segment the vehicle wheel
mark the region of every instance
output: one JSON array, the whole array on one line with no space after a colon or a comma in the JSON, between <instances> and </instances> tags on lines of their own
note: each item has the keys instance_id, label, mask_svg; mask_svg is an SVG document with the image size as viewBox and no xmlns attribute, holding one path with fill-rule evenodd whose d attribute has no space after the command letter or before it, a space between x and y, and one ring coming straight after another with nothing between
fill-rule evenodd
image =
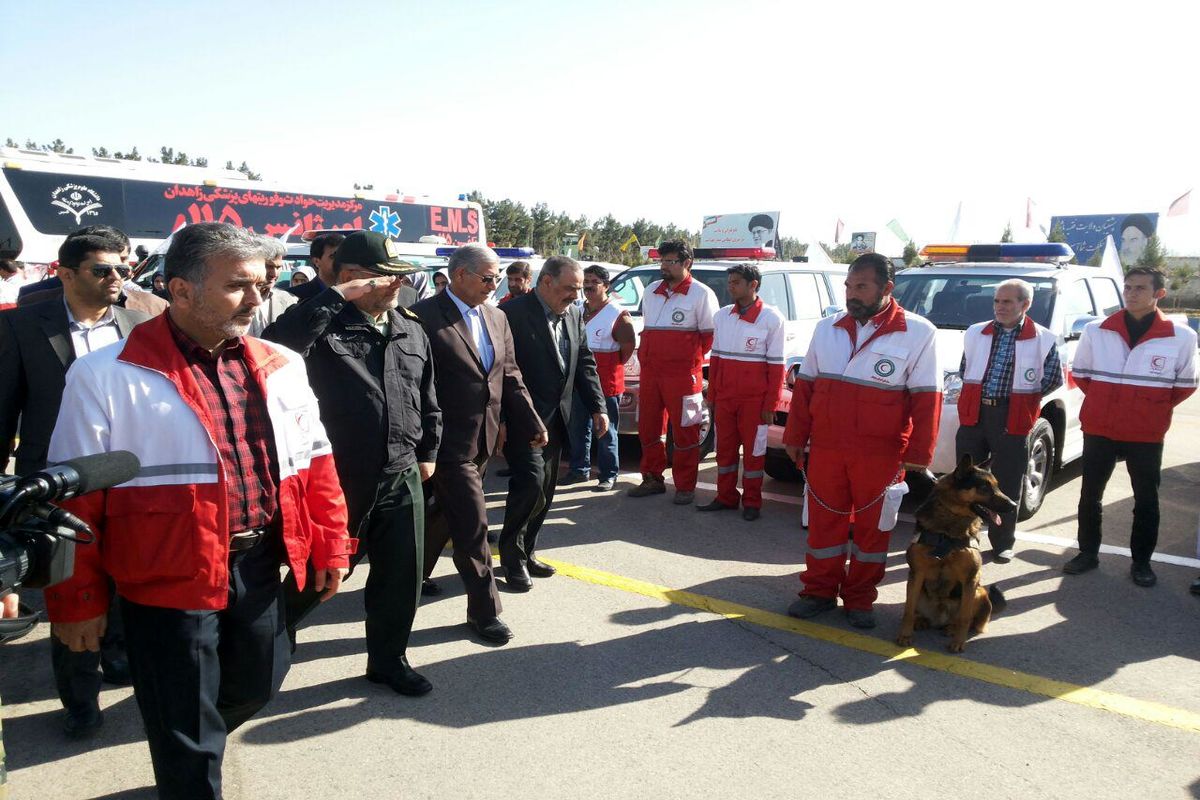
<instances>
[{"instance_id":1,"label":"vehicle wheel","mask_svg":"<svg viewBox=\"0 0 1200 800\"><path fill-rule=\"evenodd\" d=\"M803 480L801 472L792 460L784 454L778 454L768 451L765 457L764 470L768 476L776 480L793 483L799 483Z\"/></svg>"},{"instance_id":2,"label":"vehicle wheel","mask_svg":"<svg viewBox=\"0 0 1200 800\"><path fill-rule=\"evenodd\" d=\"M1026 520L1035 515L1042 505L1051 480L1053 470L1055 451L1054 433L1050 424L1046 419L1038 419L1028 436L1029 448L1029 457L1023 481L1020 503L1018 511L1018 520Z\"/></svg>"}]
</instances>

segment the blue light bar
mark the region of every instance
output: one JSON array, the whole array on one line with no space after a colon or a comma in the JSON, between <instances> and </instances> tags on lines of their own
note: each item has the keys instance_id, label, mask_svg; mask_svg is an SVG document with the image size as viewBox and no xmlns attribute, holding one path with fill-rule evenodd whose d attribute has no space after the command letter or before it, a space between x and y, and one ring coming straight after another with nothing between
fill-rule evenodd
<instances>
[{"instance_id":1,"label":"blue light bar","mask_svg":"<svg viewBox=\"0 0 1200 800\"><path fill-rule=\"evenodd\" d=\"M967 251L966 262L1046 262L1065 263L1074 258L1075 253L1067 243L1049 242L1047 243L1008 243L971 245Z\"/></svg>"},{"instance_id":2,"label":"blue light bar","mask_svg":"<svg viewBox=\"0 0 1200 800\"><path fill-rule=\"evenodd\" d=\"M511 248L492 248L497 255L502 259L521 259L534 257L536 254L535 248L523 247L513 247ZM458 247L440 247L435 250L436 255L446 257L452 256Z\"/></svg>"}]
</instances>

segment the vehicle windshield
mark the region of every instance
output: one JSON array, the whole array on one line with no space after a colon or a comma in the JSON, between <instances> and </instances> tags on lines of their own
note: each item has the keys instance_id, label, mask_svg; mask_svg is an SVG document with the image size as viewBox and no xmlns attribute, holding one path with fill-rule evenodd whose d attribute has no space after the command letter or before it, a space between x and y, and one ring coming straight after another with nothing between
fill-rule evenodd
<instances>
[{"instance_id":1,"label":"vehicle windshield","mask_svg":"<svg viewBox=\"0 0 1200 800\"><path fill-rule=\"evenodd\" d=\"M610 288L610 294L616 296L623 305L634 315L641 315L641 296L646 286L662 278L661 270L654 268L636 268L623 273L614 280ZM701 268L692 270L692 279L703 283L713 290L717 297L719 306L725 306L732 302L727 285L727 275L724 269L705 269Z\"/></svg>"},{"instance_id":2,"label":"vehicle windshield","mask_svg":"<svg viewBox=\"0 0 1200 800\"><path fill-rule=\"evenodd\" d=\"M951 275L908 272L896 276L893 295L904 309L924 317L939 328L964 330L975 323L993 319L993 298L997 285L1014 276L1008 275ZM1035 295L1028 315L1037 323L1048 327L1055 293L1053 280L1046 278L1025 278L1034 288Z\"/></svg>"}]
</instances>

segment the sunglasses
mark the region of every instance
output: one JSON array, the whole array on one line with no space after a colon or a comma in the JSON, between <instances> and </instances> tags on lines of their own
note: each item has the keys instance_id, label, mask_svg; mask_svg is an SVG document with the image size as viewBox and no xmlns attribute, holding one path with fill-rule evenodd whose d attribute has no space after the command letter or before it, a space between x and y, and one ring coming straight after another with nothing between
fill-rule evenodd
<instances>
[{"instance_id":1,"label":"sunglasses","mask_svg":"<svg viewBox=\"0 0 1200 800\"><path fill-rule=\"evenodd\" d=\"M127 266L101 265L91 266L91 273L98 279L103 279L108 278L112 271L116 271L117 275L122 279L127 279L132 272L132 268Z\"/></svg>"},{"instance_id":2,"label":"sunglasses","mask_svg":"<svg viewBox=\"0 0 1200 800\"><path fill-rule=\"evenodd\" d=\"M469 273L472 274L482 282L490 286L495 287L501 278L499 274L489 276L485 276L475 272Z\"/></svg>"}]
</instances>

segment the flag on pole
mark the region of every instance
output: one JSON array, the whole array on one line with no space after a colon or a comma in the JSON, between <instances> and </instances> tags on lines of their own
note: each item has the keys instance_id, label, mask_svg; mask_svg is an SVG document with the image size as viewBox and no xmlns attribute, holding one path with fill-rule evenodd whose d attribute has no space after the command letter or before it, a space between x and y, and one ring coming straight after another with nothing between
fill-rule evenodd
<instances>
[{"instance_id":1,"label":"flag on pole","mask_svg":"<svg viewBox=\"0 0 1200 800\"><path fill-rule=\"evenodd\" d=\"M836 223L834 240L836 244L840 243L840 237L842 234L844 229L844 225L843 221L839 218Z\"/></svg>"},{"instance_id":2,"label":"flag on pole","mask_svg":"<svg viewBox=\"0 0 1200 800\"><path fill-rule=\"evenodd\" d=\"M888 229L896 235L898 239L907 243L911 240L906 233L897 219L892 219L887 225Z\"/></svg>"},{"instance_id":3,"label":"flag on pole","mask_svg":"<svg viewBox=\"0 0 1200 800\"><path fill-rule=\"evenodd\" d=\"M1167 212L1167 216L1177 216L1187 214L1189 210L1190 194L1191 190L1189 190L1172 202Z\"/></svg>"},{"instance_id":4,"label":"flag on pole","mask_svg":"<svg viewBox=\"0 0 1200 800\"><path fill-rule=\"evenodd\" d=\"M958 205L952 228L948 240L950 243L957 242L961 220L962 208L963 204L961 200Z\"/></svg>"},{"instance_id":5,"label":"flag on pole","mask_svg":"<svg viewBox=\"0 0 1200 800\"><path fill-rule=\"evenodd\" d=\"M1030 197L1027 197L1027 203L1026 222L1025 226L1028 230L1033 227L1033 207L1034 203Z\"/></svg>"}]
</instances>

